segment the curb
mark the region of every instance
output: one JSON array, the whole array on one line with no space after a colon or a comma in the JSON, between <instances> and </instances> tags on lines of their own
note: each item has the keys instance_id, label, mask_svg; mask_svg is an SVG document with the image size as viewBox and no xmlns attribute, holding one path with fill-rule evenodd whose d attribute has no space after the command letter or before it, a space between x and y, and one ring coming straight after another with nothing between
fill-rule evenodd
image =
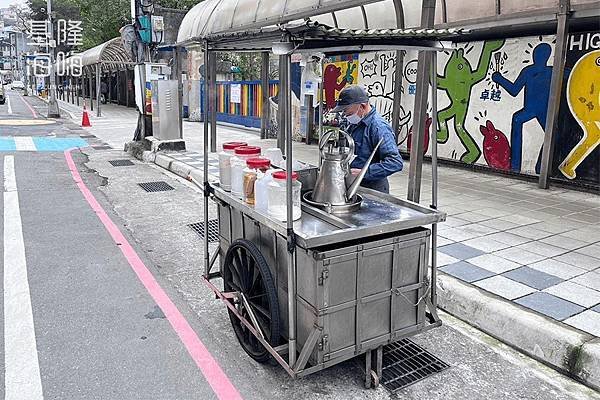
<instances>
[{"instance_id":1,"label":"curb","mask_svg":"<svg viewBox=\"0 0 600 400\"><path fill-rule=\"evenodd\" d=\"M463 283L457 279L442 273L438 275L438 305L441 309L515 348L533 358L579 381L596 390L600 390L600 340L591 335L557 322L468 284Z\"/></svg>"},{"instance_id":2,"label":"curb","mask_svg":"<svg viewBox=\"0 0 600 400\"><path fill-rule=\"evenodd\" d=\"M438 307L448 313L537 360L571 377L596 390L600 390L600 340L591 335L557 322L471 285L445 274L441 273L438 276ZM203 172L199 169L191 167L164 154L145 151L138 158L151 162L185 179L190 175L200 181Z\"/></svg>"}]
</instances>

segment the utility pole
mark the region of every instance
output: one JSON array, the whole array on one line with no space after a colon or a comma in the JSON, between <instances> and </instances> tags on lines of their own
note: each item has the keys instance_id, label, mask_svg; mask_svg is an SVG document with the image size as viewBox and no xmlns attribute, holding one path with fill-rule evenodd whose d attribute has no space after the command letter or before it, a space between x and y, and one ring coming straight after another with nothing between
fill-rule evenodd
<instances>
[{"instance_id":1,"label":"utility pole","mask_svg":"<svg viewBox=\"0 0 600 400\"><path fill-rule=\"evenodd\" d=\"M54 28L52 20L51 0L47 0L48 29L49 43L50 63L49 67L50 75L49 100L48 107L48 118L60 118L60 113L56 97L56 91L55 60L55 54L56 44L54 40Z\"/></svg>"}]
</instances>

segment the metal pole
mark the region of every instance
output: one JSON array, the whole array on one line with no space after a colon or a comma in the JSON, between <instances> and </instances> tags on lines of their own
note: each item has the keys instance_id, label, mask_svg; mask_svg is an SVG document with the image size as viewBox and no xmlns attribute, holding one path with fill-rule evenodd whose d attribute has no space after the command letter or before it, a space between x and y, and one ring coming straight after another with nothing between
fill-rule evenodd
<instances>
[{"instance_id":1,"label":"metal pole","mask_svg":"<svg viewBox=\"0 0 600 400\"><path fill-rule=\"evenodd\" d=\"M286 182L287 240L288 244L287 261L288 283L287 281L288 293L288 324L289 354L289 364L292 368L296 362L296 267L294 261L295 244L293 226L293 208L292 185L292 144L291 101L290 97L291 91L290 83L291 79L291 54L280 55L280 88L279 93L280 125L280 136L284 137L286 160Z\"/></svg>"},{"instance_id":2,"label":"metal pole","mask_svg":"<svg viewBox=\"0 0 600 400\"><path fill-rule=\"evenodd\" d=\"M100 63L97 63L95 67L96 79L96 93L97 117L101 117L101 100L100 102L101 94L101 68Z\"/></svg>"},{"instance_id":3,"label":"metal pole","mask_svg":"<svg viewBox=\"0 0 600 400\"><path fill-rule=\"evenodd\" d=\"M270 118L269 114L270 110L269 97L269 52L261 52L261 95L262 99L261 120L261 139L266 139L268 136L268 126Z\"/></svg>"},{"instance_id":4,"label":"metal pole","mask_svg":"<svg viewBox=\"0 0 600 400\"><path fill-rule=\"evenodd\" d=\"M437 132L437 54L435 51L431 53L432 62L431 67L432 103L432 132L434 136L433 140L430 138L432 145L431 159L432 173L432 199L431 208L437 209L438 193L438 169L437 148L438 144L435 136ZM431 294L433 307L437 307L437 288L436 284L437 280L437 223L432 224L431 257Z\"/></svg>"},{"instance_id":5,"label":"metal pole","mask_svg":"<svg viewBox=\"0 0 600 400\"><path fill-rule=\"evenodd\" d=\"M217 129L217 119L216 104L217 100L216 85L216 52L209 52L209 85L208 89L209 111L210 119L209 117L210 125L210 151L214 153L217 151L216 137Z\"/></svg>"},{"instance_id":6,"label":"metal pole","mask_svg":"<svg viewBox=\"0 0 600 400\"><path fill-rule=\"evenodd\" d=\"M404 51L396 51L396 66L394 84L392 118L392 128L395 136L399 134L400 112L401 108L403 71Z\"/></svg>"},{"instance_id":7,"label":"metal pole","mask_svg":"<svg viewBox=\"0 0 600 400\"><path fill-rule=\"evenodd\" d=\"M324 99L323 86L323 58L320 58L319 62L320 64L320 79L318 83L319 102L318 107L318 143L320 146L320 140L323 134L323 103ZM319 160L318 164L319 168L321 167L322 159L321 153L319 150Z\"/></svg>"},{"instance_id":8,"label":"metal pole","mask_svg":"<svg viewBox=\"0 0 600 400\"><path fill-rule=\"evenodd\" d=\"M570 0L560 0L559 7L557 33L551 80L548 106L547 113L545 135L542 150L542 157L538 187L544 189L549 188L549 178L552 172L553 157L555 142L555 131L559 112L562 86L566 56L568 33L568 17L570 6Z\"/></svg>"},{"instance_id":9,"label":"metal pole","mask_svg":"<svg viewBox=\"0 0 600 400\"><path fill-rule=\"evenodd\" d=\"M285 118L290 117L285 115L285 111L283 110L282 103L286 100L282 100L283 95L284 96L282 88L290 84L285 82L286 79L285 56L279 56L279 83L278 106L278 120L277 143L277 147L285 153L285 138L284 130Z\"/></svg>"},{"instance_id":10,"label":"metal pole","mask_svg":"<svg viewBox=\"0 0 600 400\"><path fill-rule=\"evenodd\" d=\"M430 56L429 52L421 50L418 57L417 86L416 90L414 110L412 146L410 153L409 176L408 192L407 196L408 200L415 202L419 202L421 185L424 139L425 117L427 109L428 89L429 91L428 78L430 67ZM435 13L435 0L424 0L422 7L421 28L429 28L433 26ZM434 132L434 140L437 140L437 134Z\"/></svg>"},{"instance_id":11,"label":"metal pole","mask_svg":"<svg viewBox=\"0 0 600 400\"><path fill-rule=\"evenodd\" d=\"M206 227L208 227L209 211L209 199L208 166L208 150L209 130L208 111L209 103L207 94L209 89L209 79L212 79L208 72L208 68L210 61L210 55L207 42L204 46L204 61L205 69L204 90L205 94L204 99L204 123L203 160L203 219ZM204 276L208 277L210 259L209 252L209 248L208 235L204 235Z\"/></svg>"},{"instance_id":12,"label":"metal pole","mask_svg":"<svg viewBox=\"0 0 600 400\"><path fill-rule=\"evenodd\" d=\"M52 9L51 0L47 0L48 30L48 38L52 48L49 52L50 54L50 76L48 112L48 118L60 118L60 112L58 104L56 97L56 86L55 65L54 67L55 59L55 53L56 47L54 43L53 34Z\"/></svg>"},{"instance_id":13,"label":"metal pole","mask_svg":"<svg viewBox=\"0 0 600 400\"><path fill-rule=\"evenodd\" d=\"M179 130L179 138L183 138L183 86L181 68L181 62L180 57L181 53L179 47L175 47L173 53L174 64L174 68L178 85L179 110L178 114Z\"/></svg>"},{"instance_id":14,"label":"metal pole","mask_svg":"<svg viewBox=\"0 0 600 400\"><path fill-rule=\"evenodd\" d=\"M88 87L89 91L88 95L90 104L90 111L93 111L94 107L93 106L93 94L92 77L92 73L91 69L89 69L88 74Z\"/></svg>"}]
</instances>

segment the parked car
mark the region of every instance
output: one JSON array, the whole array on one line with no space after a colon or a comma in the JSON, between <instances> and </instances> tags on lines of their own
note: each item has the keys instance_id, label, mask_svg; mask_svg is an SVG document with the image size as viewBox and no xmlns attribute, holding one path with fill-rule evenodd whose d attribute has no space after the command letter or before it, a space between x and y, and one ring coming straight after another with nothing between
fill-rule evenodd
<instances>
[{"instance_id":1,"label":"parked car","mask_svg":"<svg viewBox=\"0 0 600 400\"><path fill-rule=\"evenodd\" d=\"M5 94L5 90L4 86L1 81L0 84L0 104L5 104L6 100Z\"/></svg>"},{"instance_id":2,"label":"parked car","mask_svg":"<svg viewBox=\"0 0 600 400\"><path fill-rule=\"evenodd\" d=\"M23 90L25 87L23 82L18 80L11 82L11 89L16 90L14 89L18 89Z\"/></svg>"}]
</instances>

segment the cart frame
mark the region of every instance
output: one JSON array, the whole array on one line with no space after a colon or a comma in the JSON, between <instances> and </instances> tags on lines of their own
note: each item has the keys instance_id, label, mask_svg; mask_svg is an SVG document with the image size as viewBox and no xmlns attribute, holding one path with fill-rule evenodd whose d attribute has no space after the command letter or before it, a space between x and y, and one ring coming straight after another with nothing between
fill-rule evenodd
<instances>
[{"instance_id":1,"label":"cart frame","mask_svg":"<svg viewBox=\"0 0 600 400\"><path fill-rule=\"evenodd\" d=\"M280 142L285 145L286 170L292 170L292 137L290 84L291 78L290 69L292 52L322 52L331 53L346 51L418 50L420 63L418 77L422 78L421 82L431 81L433 126L437 127L437 51L452 50L448 42L441 40L459 34L461 30L405 30L401 29L362 31L326 29L321 25L308 22L300 26L290 26L280 25L275 28L215 35L198 39L203 46L206 69L205 81L204 128L203 183L189 178L203 190L203 207L205 224L209 217L209 201L215 194L215 189L208 179L209 131L216 137L216 94L215 53L221 51L269 51L279 45L290 50L278 53L280 65L279 116ZM306 367L310 355L318 340L320 327L316 326L301 349L297 349L296 325L297 319L296 301L297 297L296 267L294 253L296 249L297 238L293 228L291 174L287 175L287 219L286 228L287 250L288 343L274 347L265 339L250 308L249 319L245 318L232 303L232 300L245 301L243 294L221 290L212 280L221 277L220 271L212 271L220 250L210 255L208 234L204 234L204 264L203 281L265 348L291 377L301 377L343 361L339 358L316 366ZM423 332L442 325L436 310L437 304L436 284L437 276L436 246L437 224L445 219L445 214L437 212L437 140L433 139L431 160L432 170L432 203L429 209L437 216L423 223L431 226L431 278L425 300L428 324L417 332ZM378 346L374 355L372 350L366 351L365 384L368 388L373 380L377 386L381 376L382 362L382 346ZM427 102L429 88L429 83L418 88L416 101ZM423 154L423 133L416 131L413 143L420 147L414 152ZM415 121L425 118L426 107L420 106L415 114ZM322 129L322 113L320 113L319 128ZM212 150L216 151L216 143L211 143ZM414 123L417 128L422 124Z\"/></svg>"}]
</instances>

